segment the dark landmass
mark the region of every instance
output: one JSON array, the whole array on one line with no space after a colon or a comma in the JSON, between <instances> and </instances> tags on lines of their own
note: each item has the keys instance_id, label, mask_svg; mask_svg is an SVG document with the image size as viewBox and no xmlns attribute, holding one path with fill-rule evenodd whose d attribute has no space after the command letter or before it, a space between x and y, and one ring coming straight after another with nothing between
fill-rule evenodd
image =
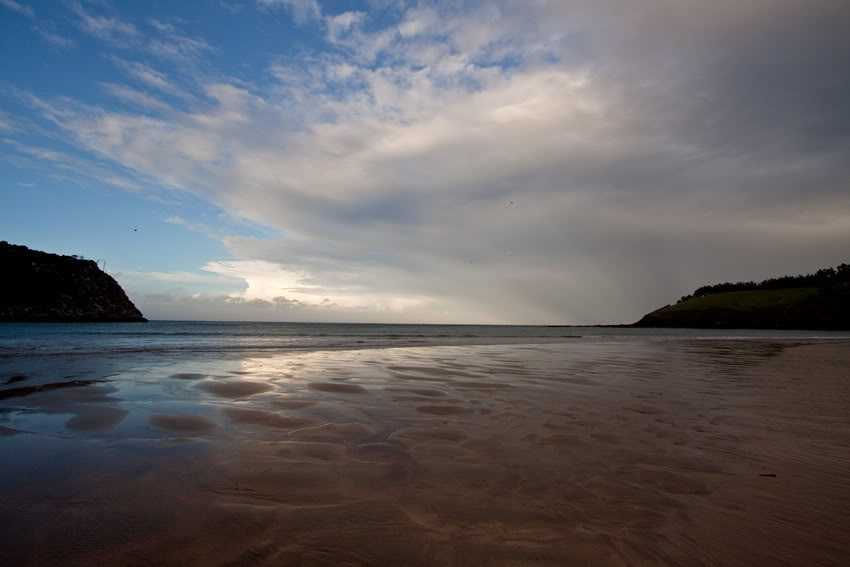
<instances>
[{"instance_id":1,"label":"dark landmass","mask_svg":"<svg viewBox=\"0 0 850 567\"><path fill-rule=\"evenodd\" d=\"M623 328L632 327L632 324L560 324L558 325L545 325L545 327L550 328ZM577 335L576 338L580 338L582 337Z\"/></svg>"},{"instance_id":2,"label":"dark landmass","mask_svg":"<svg viewBox=\"0 0 850 567\"><path fill-rule=\"evenodd\" d=\"M632 326L639 327L755 329L850 330L850 265L842 264L836 268L823 269L813 274L772 278L759 283L753 282L724 283L698 288L693 294L683 297L674 305L669 305L646 315Z\"/></svg>"},{"instance_id":3,"label":"dark landmass","mask_svg":"<svg viewBox=\"0 0 850 567\"><path fill-rule=\"evenodd\" d=\"M11 322L142 322L146 320L114 279L99 268L95 261L75 257L42 252L2 241L0 245L0 265L3 269L4 277L0 278L0 321Z\"/></svg>"}]
</instances>

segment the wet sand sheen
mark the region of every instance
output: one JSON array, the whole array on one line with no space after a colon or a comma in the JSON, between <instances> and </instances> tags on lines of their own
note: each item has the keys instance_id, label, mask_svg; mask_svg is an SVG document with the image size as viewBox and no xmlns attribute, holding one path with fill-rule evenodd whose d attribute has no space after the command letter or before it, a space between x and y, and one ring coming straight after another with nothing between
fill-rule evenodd
<instances>
[{"instance_id":1,"label":"wet sand sheen","mask_svg":"<svg viewBox=\"0 0 850 567\"><path fill-rule=\"evenodd\" d=\"M180 380L200 380L206 378L207 376L206 374L194 373L177 373L170 376Z\"/></svg>"},{"instance_id":2,"label":"wet sand sheen","mask_svg":"<svg viewBox=\"0 0 850 567\"><path fill-rule=\"evenodd\" d=\"M273 388L270 384L259 382L237 381L228 382L208 380L203 382L198 383L195 387L208 393L224 398L237 398L246 397L272 390Z\"/></svg>"},{"instance_id":3,"label":"wet sand sheen","mask_svg":"<svg viewBox=\"0 0 850 567\"><path fill-rule=\"evenodd\" d=\"M356 394L366 393L368 391L361 386L356 384L338 383L319 383L317 382L308 384L308 387L313 390L331 393Z\"/></svg>"},{"instance_id":4,"label":"wet sand sheen","mask_svg":"<svg viewBox=\"0 0 850 567\"><path fill-rule=\"evenodd\" d=\"M259 410L236 408L225 408L221 412L235 423L242 424L260 425L262 426L283 429L299 429L307 427L313 427L321 425L322 421L303 417L287 417L274 412Z\"/></svg>"},{"instance_id":5,"label":"wet sand sheen","mask_svg":"<svg viewBox=\"0 0 850 567\"><path fill-rule=\"evenodd\" d=\"M170 431L180 433L199 433L209 431L217 427L216 422L203 416L197 415L177 415L156 414L149 416L147 421L153 426Z\"/></svg>"},{"instance_id":6,"label":"wet sand sheen","mask_svg":"<svg viewBox=\"0 0 850 567\"><path fill-rule=\"evenodd\" d=\"M473 410L467 408L455 406L443 406L428 405L416 407L416 411L423 413L438 415L462 415L472 413Z\"/></svg>"},{"instance_id":7,"label":"wet sand sheen","mask_svg":"<svg viewBox=\"0 0 850 567\"><path fill-rule=\"evenodd\" d=\"M278 400L272 400L270 403L277 408L295 410L300 409L304 409L316 406L319 402L311 400L289 399L280 399Z\"/></svg>"},{"instance_id":8,"label":"wet sand sheen","mask_svg":"<svg viewBox=\"0 0 850 567\"><path fill-rule=\"evenodd\" d=\"M251 380L210 380L208 375L237 373L225 360L210 374L194 372L188 360L165 373L162 391L191 393L147 417L149 442L136 433L122 438L138 408L123 398L120 377L110 391L97 384L15 393L0 408L15 419L0 422L0 443L73 443L80 460L56 459L53 470L27 469L27 484L0 469L0 520L13 544L0 550L1 563L123 564L146 556L161 564L372 565L840 565L850 552L850 487L846 479L850 441L850 342L794 343L786 341L676 341L581 342L529 347L446 347L252 357L246 365L257 371ZM39 426L26 418L34 412L59 411L76 415L64 426L79 436L115 434L108 446L77 437L73 442L24 432ZM286 376L298 364L298 377L273 385L258 376ZM34 509L46 486L57 496ZM346 381L323 381L325 376L341 375Z\"/></svg>"},{"instance_id":9,"label":"wet sand sheen","mask_svg":"<svg viewBox=\"0 0 850 567\"><path fill-rule=\"evenodd\" d=\"M72 430L79 431L109 431L122 422L129 413L127 410L108 406L94 405L77 414L66 422L65 427Z\"/></svg>"}]
</instances>

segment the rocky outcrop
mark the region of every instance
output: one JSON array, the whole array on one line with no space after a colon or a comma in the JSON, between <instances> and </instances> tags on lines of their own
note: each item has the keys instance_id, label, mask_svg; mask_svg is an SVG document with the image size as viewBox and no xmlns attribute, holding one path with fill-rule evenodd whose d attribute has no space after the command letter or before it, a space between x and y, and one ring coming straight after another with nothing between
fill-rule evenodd
<instances>
[{"instance_id":1,"label":"rocky outcrop","mask_svg":"<svg viewBox=\"0 0 850 567\"><path fill-rule=\"evenodd\" d=\"M115 279L100 269L94 261L71 256L58 255L29 249L23 246L0 242L0 264L3 274L0 278L0 321L37 322L142 322L147 320L130 300Z\"/></svg>"}]
</instances>

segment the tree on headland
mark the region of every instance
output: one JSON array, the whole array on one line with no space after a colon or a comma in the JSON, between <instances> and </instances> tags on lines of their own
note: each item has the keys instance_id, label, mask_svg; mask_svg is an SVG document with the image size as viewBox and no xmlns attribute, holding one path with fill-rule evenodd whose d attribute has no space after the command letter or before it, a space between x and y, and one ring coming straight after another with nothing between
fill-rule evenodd
<instances>
[{"instance_id":1,"label":"tree on headland","mask_svg":"<svg viewBox=\"0 0 850 567\"><path fill-rule=\"evenodd\" d=\"M826 288L842 284L850 284L850 264L843 263L834 268L825 268L811 274L770 278L757 283L753 281L732 283L728 282L699 287L692 294L681 297L677 303L692 299L720 293L739 291L774 290L810 287Z\"/></svg>"}]
</instances>

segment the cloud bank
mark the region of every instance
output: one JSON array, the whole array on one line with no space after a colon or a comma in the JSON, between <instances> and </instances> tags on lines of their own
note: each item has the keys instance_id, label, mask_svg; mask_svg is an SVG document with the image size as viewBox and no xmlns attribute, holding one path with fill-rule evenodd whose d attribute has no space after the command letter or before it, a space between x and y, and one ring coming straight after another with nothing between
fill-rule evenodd
<instances>
[{"instance_id":1,"label":"cloud bank","mask_svg":"<svg viewBox=\"0 0 850 567\"><path fill-rule=\"evenodd\" d=\"M142 28L116 17L92 16L76 3L72 7L85 31L110 43L124 37L161 61L162 68L129 52L112 60L133 83L103 82L102 89L132 106L120 110L59 99L40 101L40 116L76 148L142 178L132 183L188 192L211 201L235 217L275 230L276 238L249 238L210 228L207 234L225 244L233 259L209 262L203 270L244 282L225 294L155 293L139 299L149 317L529 323L629 322L702 284L812 270L845 261L850 242L850 38L842 23L850 20L850 4L840 0L768 0L484 3L463 5L423 3L377 14L367 10L331 13L315 1L259 1L257 10L284 11L317 39L297 55L269 52L260 77L239 78L200 70L213 56L214 38L190 38L170 24L153 23L156 42L142 38ZM165 69L169 59L192 71L178 83Z\"/></svg>"}]
</instances>

